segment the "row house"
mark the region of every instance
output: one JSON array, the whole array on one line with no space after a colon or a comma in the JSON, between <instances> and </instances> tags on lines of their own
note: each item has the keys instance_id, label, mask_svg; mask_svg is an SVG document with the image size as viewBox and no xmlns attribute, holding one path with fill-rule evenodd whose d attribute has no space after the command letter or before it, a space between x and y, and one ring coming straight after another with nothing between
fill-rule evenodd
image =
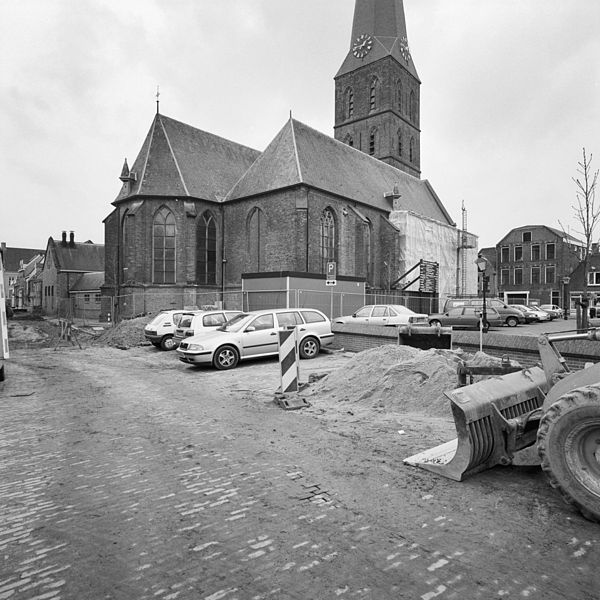
<instances>
[{"instance_id":1,"label":"row house","mask_svg":"<svg viewBox=\"0 0 600 600\"><path fill-rule=\"evenodd\" d=\"M564 232L545 225L529 225L512 229L496 246L496 266L498 295L508 303L521 304L535 303L565 305L564 289L570 275L583 258L585 251L585 243Z\"/></svg>"}]
</instances>

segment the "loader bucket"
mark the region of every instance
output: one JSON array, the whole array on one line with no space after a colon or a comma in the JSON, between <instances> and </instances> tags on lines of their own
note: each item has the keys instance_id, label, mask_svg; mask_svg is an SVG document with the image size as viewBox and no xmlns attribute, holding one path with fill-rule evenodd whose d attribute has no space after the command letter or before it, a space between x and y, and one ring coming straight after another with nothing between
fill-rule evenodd
<instances>
[{"instance_id":1,"label":"loader bucket","mask_svg":"<svg viewBox=\"0 0 600 600\"><path fill-rule=\"evenodd\" d=\"M404 463L434 472L456 481L499 464L510 464L514 451L535 442L535 431L531 437L531 441L522 446L515 437L515 429L508 421L523 416L541 407L549 387L544 371L537 367L492 378L457 389L445 394L450 400L458 438L451 441L405 459Z\"/></svg>"}]
</instances>

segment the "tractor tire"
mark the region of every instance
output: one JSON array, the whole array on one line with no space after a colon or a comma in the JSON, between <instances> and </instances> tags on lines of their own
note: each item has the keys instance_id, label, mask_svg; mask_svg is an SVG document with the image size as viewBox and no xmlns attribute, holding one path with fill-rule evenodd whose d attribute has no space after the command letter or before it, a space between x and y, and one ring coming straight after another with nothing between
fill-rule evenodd
<instances>
[{"instance_id":1,"label":"tractor tire","mask_svg":"<svg viewBox=\"0 0 600 600\"><path fill-rule=\"evenodd\" d=\"M600 522L600 385L592 385L576 389L561 396L546 412L540 422L537 438L538 449L541 459L541 465L553 487L559 490L564 500L578 509L584 517L592 521Z\"/></svg>"}]
</instances>

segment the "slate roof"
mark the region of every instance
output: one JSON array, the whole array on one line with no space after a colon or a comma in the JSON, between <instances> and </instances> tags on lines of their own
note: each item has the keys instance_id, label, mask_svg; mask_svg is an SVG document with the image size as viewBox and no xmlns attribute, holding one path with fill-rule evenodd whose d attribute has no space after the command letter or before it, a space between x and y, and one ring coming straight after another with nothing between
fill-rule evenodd
<instances>
[{"instance_id":1,"label":"slate roof","mask_svg":"<svg viewBox=\"0 0 600 600\"><path fill-rule=\"evenodd\" d=\"M363 58L356 58L352 53L350 48L347 56L335 77L342 75L379 60L387 56L391 56L404 66L414 77L419 78L411 55L406 61L400 50L401 40L407 37L406 23L403 4L402 0L361 0L360 2L356 2L352 30L351 44L362 34L370 34L374 41L371 51Z\"/></svg>"},{"instance_id":2,"label":"slate roof","mask_svg":"<svg viewBox=\"0 0 600 600\"><path fill-rule=\"evenodd\" d=\"M455 225L428 181L419 179L324 134L294 119L290 119L280 131L262 154L227 195L226 201L239 199L300 184L304 184L390 213L393 204L383 195L393 191L396 186L401 196L397 204L398 210L407 210L451 225Z\"/></svg>"},{"instance_id":3,"label":"slate roof","mask_svg":"<svg viewBox=\"0 0 600 600\"><path fill-rule=\"evenodd\" d=\"M104 261L104 245L89 243L90 242L80 243L76 242L71 246L68 241L65 246L62 242L54 242L53 238L49 238L48 245L48 251L52 252L55 265L58 271L81 272L104 271L105 266Z\"/></svg>"},{"instance_id":4,"label":"slate roof","mask_svg":"<svg viewBox=\"0 0 600 600\"><path fill-rule=\"evenodd\" d=\"M555 236L568 243L580 246L585 246L585 242L572 236L569 234L558 229L545 225L532 225L531 224L517 227L512 229L504 236L500 240L496 245L501 245L514 231L522 231L533 230L543 228L549 231Z\"/></svg>"},{"instance_id":5,"label":"slate roof","mask_svg":"<svg viewBox=\"0 0 600 600\"><path fill-rule=\"evenodd\" d=\"M131 184L125 182L113 205L126 198L137 195L191 197L216 201L221 201L234 184L260 155L258 151L195 128L157 113L141 149L130 171L137 177Z\"/></svg>"},{"instance_id":6,"label":"slate roof","mask_svg":"<svg viewBox=\"0 0 600 600\"><path fill-rule=\"evenodd\" d=\"M75 283L70 287L70 292L92 292L99 291L101 286L103 285L105 276L104 271L96 272L85 273L79 277Z\"/></svg>"},{"instance_id":7,"label":"slate roof","mask_svg":"<svg viewBox=\"0 0 600 600\"><path fill-rule=\"evenodd\" d=\"M3 261L5 272L19 272L21 260L28 264L36 255L44 255L45 253L43 249L31 249L7 247L6 248L3 254Z\"/></svg>"}]
</instances>

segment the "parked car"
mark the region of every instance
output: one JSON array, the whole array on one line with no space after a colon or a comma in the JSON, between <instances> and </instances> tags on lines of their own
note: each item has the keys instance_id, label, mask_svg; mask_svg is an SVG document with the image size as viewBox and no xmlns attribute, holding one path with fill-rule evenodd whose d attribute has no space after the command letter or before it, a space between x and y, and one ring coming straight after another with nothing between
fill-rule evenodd
<instances>
[{"instance_id":1,"label":"parked car","mask_svg":"<svg viewBox=\"0 0 600 600\"><path fill-rule=\"evenodd\" d=\"M538 318L537 312L525 305L519 305L511 304L510 306L519 310L523 313L526 323L537 322Z\"/></svg>"},{"instance_id":2,"label":"parked car","mask_svg":"<svg viewBox=\"0 0 600 600\"><path fill-rule=\"evenodd\" d=\"M539 306L535 305L530 305L529 308L533 311L534 311L537 317L537 320L541 322L544 321L548 321L552 320L550 314L547 312L541 309Z\"/></svg>"},{"instance_id":3,"label":"parked car","mask_svg":"<svg viewBox=\"0 0 600 600\"><path fill-rule=\"evenodd\" d=\"M212 331L243 312L241 311L217 310L184 313L175 331L174 338L175 347L177 347L184 338Z\"/></svg>"},{"instance_id":4,"label":"parked car","mask_svg":"<svg viewBox=\"0 0 600 600\"><path fill-rule=\"evenodd\" d=\"M525 322L525 318L521 312L497 298L486 298L486 307L493 308L503 317L503 322L510 327L514 327ZM450 298L446 301L444 310L447 311L452 308L460 306L473 306L481 309L483 302L482 298Z\"/></svg>"},{"instance_id":5,"label":"parked car","mask_svg":"<svg viewBox=\"0 0 600 600\"><path fill-rule=\"evenodd\" d=\"M429 316L429 324L432 326L451 326L457 328L475 328L479 329L482 312L482 307L468 306L461 306L452 308L443 313L433 314ZM494 308L486 307L486 313L487 327L502 327L505 322L501 314Z\"/></svg>"},{"instance_id":6,"label":"parked car","mask_svg":"<svg viewBox=\"0 0 600 600\"><path fill-rule=\"evenodd\" d=\"M404 306L400 305L366 305L350 316L339 317L334 319L334 323L361 323L384 326L391 326L411 324L417 324L428 325L428 315L424 314L416 313Z\"/></svg>"},{"instance_id":7,"label":"parked car","mask_svg":"<svg viewBox=\"0 0 600 600\"><path fill-rule=\"evenodd\" d=\"M322 347L331 345L334 337L331 328L331 323L326 315L315 309L303 308L299 309L282 309L264 310L240 314L218 328L213 332L187 338L180 343L177 353L182 362L195 365L210 364L221 370L232 369L242 360L273 355L277 355L279 350L279 331L296 327L298 332L298 345L300 357L307 359L316 357Z\"/></svg>"},{"instance_id":8,"label":"parked car","mask_svg":"<svg viewBox=\"0 0 600 600\"><path fill-rule=\"evenodd\" d=\"M562 308L556 305L550 304L544 304L539 307L550 315L552 319L557 318L563 318L564 312Z\"/></svg>"},{"instance_id":9,"label":"parked car","mask_svg":"<svg viewBox=\"0 0 600 600\"><path fill-rule=\"evenodd\" d=\"M144 337L155 346L167 350L173 350L175 347L174 337L175 331L181 320L184 314L189 314L191 311L179 309L181 310L162 310L144 327Z\"/></svg>"}]
</instances>

